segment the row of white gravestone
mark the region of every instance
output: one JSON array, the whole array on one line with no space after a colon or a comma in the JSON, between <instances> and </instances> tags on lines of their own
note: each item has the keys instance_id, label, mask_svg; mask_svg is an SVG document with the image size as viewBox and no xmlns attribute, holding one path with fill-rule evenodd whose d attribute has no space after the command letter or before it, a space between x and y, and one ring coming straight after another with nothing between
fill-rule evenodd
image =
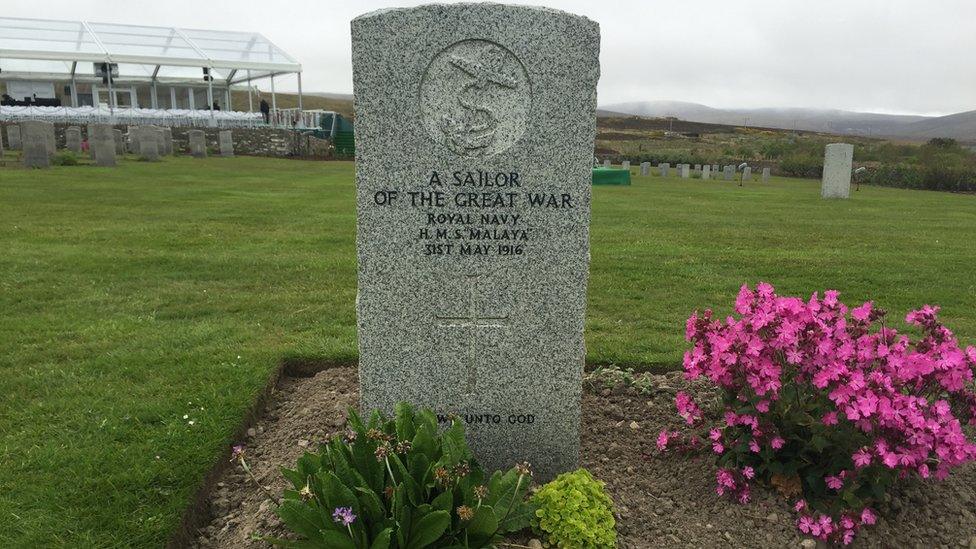
<instances>
[{"instance_id":1,"label":"row of white gravestone","mask_svg":"<svg viewBox=\"0 0 976 549\"><path fill-rule=\"evenodd\" d=\"M677 164L676 169L679 177L687 179L697 178L706 180L719 177L719 165L698 164L693 167L689 164ZM737 169L736 165L729 165L724 167L722 174L725 180L734 180ZM668 178L671 168L671 163L660 163L658 167L658 175ZM639 175L648 176L651 172L651 164L643 161L639 166ZM741 180L752 180L752 168L747 166L742 170ZM761 182L768 183L770 176L770 168L766 167L762 169ZM630 169L630 161L623 161L620 169ZM607 168L612 167L612 163L608 159L602 164Z\"/></svg>"},{"instance_id":2,"label":"row of white gravestone","mask_svg":"<svg viewBox=\"0 0 976 549\"><path fill-rule=\"evenodd\" d=\"M99 166L115 166L117 156L123 155L127 150L145 160L152 161L159 160L161 155L176 155L171 128L152 126L129 126L126 135L109 125L99 124L90 124L86 127L90 157ZM22 160L25 167L45 168L50 166L52 157L57 152L54 124L42 121L26 121L16 125L7 125L6 130L8 147L12 150L23 150ZM190 152L193 157L207 157L206 136L202 130L189 130L188 135ZM65 149L77 153L83 152L81 127L72 126L65 129ZM234 156L233 136L230 130L220 131L218 142L221 156Z\"/></svg>"}]
</instances>

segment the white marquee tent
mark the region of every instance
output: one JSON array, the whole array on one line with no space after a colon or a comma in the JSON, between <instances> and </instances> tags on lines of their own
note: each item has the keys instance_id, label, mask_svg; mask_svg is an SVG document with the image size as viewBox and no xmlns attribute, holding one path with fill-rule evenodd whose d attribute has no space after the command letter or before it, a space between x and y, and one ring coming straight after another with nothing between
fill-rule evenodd
<instances>
[{"instance_id":1,"label":"white marquee tent","mask_svg":"<svg viewBox=\"0 0 976 549\"><path fill-rule=\"evenodd\" d=\"M0 81L6 84L8 99L55 98L67 109L93 108L97 111L139 114L143 109L153 111L152 117L160 117L160 111L180 111L182 117L189 111L208 110L211 118L235 118L229 113L211 110L216 101L225 111L232 110L230 87L248 85L248 113L254 111L251 81L270 78L273 106L275 111L274 79L278 75L297 74L299 97L299 117L301 113L301 64L259 33L116 24L81 21L67 21L0 17ZM37 113L54 107L25 106ZM14 107L0 107L0 116L6 109L12 116Z\"/></svg>"}]
</instances>

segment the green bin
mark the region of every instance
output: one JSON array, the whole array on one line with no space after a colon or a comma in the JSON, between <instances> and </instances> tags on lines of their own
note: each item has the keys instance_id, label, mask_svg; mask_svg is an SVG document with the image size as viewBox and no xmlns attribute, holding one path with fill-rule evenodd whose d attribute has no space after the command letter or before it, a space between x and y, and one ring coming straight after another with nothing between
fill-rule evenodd
<instances>
[{"instance_id":1,"label":"green bin","mask_svg":"<svg viewBox=\"0 0 976 549\"><path fill-rule=\"evenodd\" d=\"M631 185L631 175L630 170L612 168L596 167L592 171L592 185Z\"/></svg>"}]
</instances>

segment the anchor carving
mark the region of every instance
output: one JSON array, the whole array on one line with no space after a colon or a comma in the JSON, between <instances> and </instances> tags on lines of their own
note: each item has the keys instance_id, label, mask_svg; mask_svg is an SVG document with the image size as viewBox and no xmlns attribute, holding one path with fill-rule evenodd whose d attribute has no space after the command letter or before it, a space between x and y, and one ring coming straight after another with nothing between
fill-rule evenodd
<instances>
[{"instance_id":1,"label":"anchor carving","mask_svg":"<svg viewBox=\"0 0 976 549\"><path fill-rule=\"evenodd\" d=\"M495 110L483 103L484 95L492 85L514 90L518 85L518 79L502 72L505 59L505 52L499 48L487 48L480 60L474 60L455 55L451 56L450 63L468 76L470 80L458 93L457 101L461 108L461 114L456 117L449 114L441 115L440 128L445 135L448 146L456 152L463 154L482 154L494 141L499 121Z\"/></svg>"}]
</instances>

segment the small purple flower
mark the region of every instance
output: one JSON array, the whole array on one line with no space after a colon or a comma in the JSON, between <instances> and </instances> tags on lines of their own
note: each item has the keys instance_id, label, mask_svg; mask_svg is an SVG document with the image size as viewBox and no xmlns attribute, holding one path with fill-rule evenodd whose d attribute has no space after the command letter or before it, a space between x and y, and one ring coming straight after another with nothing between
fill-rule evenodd
<instances>
[{"instance_id":1,"label":"small purple flower","mask_svg":"<svg viewBox=\"0 0 976 549\"><path fill-rule=\"evenodd\" d=\"M339 507L334 510L332 517L334 521L348 527L350 525L356 520L356 516L349 507Z\"/></svg>"},{"instance_id":2,"label":"small purple flower","mask_svg":"<svg viewBox=\"0 0 976 549\"><path fill-rule=\"evenodd\" d=\"M241 459L244 455L244 445L236 445L232 447L232 451L231 460L232 462L236 460Z\"/></svg>"}]
</instances>

